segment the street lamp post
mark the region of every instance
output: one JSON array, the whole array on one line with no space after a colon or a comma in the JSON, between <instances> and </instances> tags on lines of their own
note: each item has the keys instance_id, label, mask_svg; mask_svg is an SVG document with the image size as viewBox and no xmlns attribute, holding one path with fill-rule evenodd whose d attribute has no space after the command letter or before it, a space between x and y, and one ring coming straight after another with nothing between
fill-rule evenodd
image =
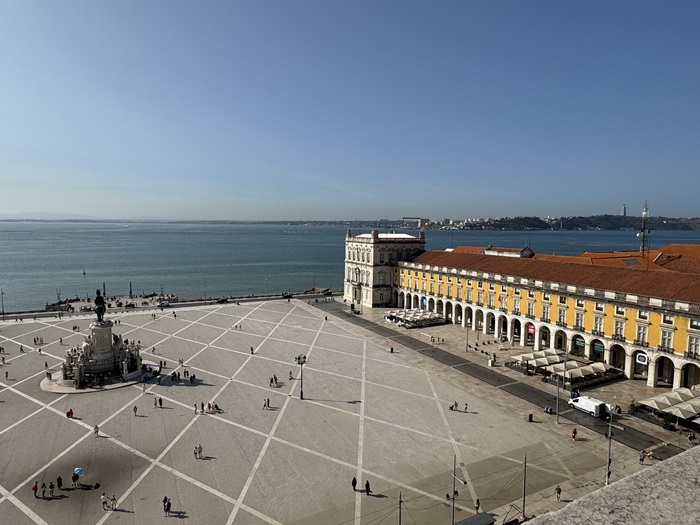
<instances>
[{"instance_id":1,"label":"street lamp post","mask_svg":"<svg viewBox=\"0 0 700 525\"><path fill-rule=\"evenodd\" d=\"M300 365L300 379L301 383L300 394L300 400L304 400L303 387L303 367L307 362L307 357L304 355L300 355L296 357L295 358L295 362Z\"/></svg>"},{"instance_id":2,"label":"street lamp post","mask_svg":"<svg viewBox=\"0 0 700 525\"><path fill-rule=\"evenodd\" d=\"M2 315L2 319L3 321L5 320L4 301L4 292L0 287L0 297L1 307L0 305Z\"/></svg>"},{"instance_id":3,"label":"street lamp post","mask_svg":"<svg viewBox=\"0 0 700 525\"><path fill-rule=\"evenodd\" d=\"M614 409L611 407L609 411L608 424L608 431L606 437L608 440L608 450L607 467L605 481L606 487L609 483L611 464L611 447L613 434L612 429L613 427L620 430L624 431L624 427L619 425L613 424L613 415Z\"/></svg>"},{"instance_id":4,"label":"street lamp post","mask_svg":"<svg viewBox=\"0 0 700 525\"><path fill-rule=\"evenodd\" d=\"M567 347L564 358L564 362L563 381L562 380L564 390L566 391L566 375L567 367L568 347ZM557 386L556 409L556 424L560 424L559 417L559 388L558 375L557 377Z\"/></svg>"},{"instance_id":5,"label":"street lamp post","mask_svg":"<svg viewBox=\"0 0 700 525\"><path fill-rule=\"evenodd\" d=\"M452 511L451 524L454 525L455 521L455 498L457 494L456 485L456 481L459 481L462 485L466 485L468 482L460 478L456 474L456 454L453 459L453 474L452 472L453 481L452 494L450 499L452 500Z\"/></svg>"}]
</instances>

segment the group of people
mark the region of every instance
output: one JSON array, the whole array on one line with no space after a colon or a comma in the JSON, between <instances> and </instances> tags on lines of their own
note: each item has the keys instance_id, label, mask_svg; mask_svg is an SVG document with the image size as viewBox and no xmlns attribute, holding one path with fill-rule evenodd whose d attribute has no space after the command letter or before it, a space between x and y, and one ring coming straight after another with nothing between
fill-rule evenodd
<instances>
[{"instance_id":1,"label":"group of people","mask_svg":"<svg viewBox=\"0 0 700 525\"><path fill-rule=\"evenodd\" d=\"M195 459L204 459L203 454L203 448L201 444L199 444L194 447L194 455Z\"/></svg>"},{"instance_id":2,"label":"group of people","mask_svg":"<svg viewBox=\"0 0 700 525\"><path fill-rule=\"evenodd\" d=\"M456 400L452 405L449 406L449 410L453 411L457 411L459 410L459 406ZM468 403L465 403L464 406L464 412L467 412L468 410Z\"/></svg>"},{"instance_id":3,"label":"group of people","mask_svg":"<svg viewBox=\"0 0 700 525\"><path fill-rule=\"evenodd\" d=\"M117 506L117 500L114 494L111 498L108 498L104 492L103 492L101 496L101 501L103 506L103 510L116 510Z\"/></svg>"}]
</instances>

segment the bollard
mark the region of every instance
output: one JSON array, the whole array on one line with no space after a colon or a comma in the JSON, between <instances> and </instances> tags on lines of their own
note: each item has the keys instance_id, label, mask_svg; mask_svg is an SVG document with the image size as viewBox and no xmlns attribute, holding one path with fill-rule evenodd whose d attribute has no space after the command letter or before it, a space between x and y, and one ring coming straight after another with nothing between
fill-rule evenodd
<instances>
[{"instance_id":1,"label":"bollard","mask_svg":"<svg viewBox=\"0 0 700 525\"><path fill-rule=\"evenodd\" d=\"M533 415L531 412L528 416L528 422L532 422L533 420Z\"/></svg>"}]
</instances>

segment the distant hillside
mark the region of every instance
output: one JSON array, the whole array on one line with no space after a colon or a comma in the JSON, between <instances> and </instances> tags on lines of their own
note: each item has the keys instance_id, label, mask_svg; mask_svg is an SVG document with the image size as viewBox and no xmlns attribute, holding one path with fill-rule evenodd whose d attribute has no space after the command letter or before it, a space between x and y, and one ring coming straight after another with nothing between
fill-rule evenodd
<instances>
[{"instance_id":1,"label":"distant hillside","mask_svg":"<svg viewBox=\"0 0 700 525\"><path fill-rule=\"evenodd\" d=\"M564 217L546 220L536 217L522 217L489 219L482 222L473 223L467 223L463 229L512 230L544 230L553 229L576 230L640 230L642 222L641 217L635 217L615 215L598 215L586 217ZM684 218L652 217L647 220L649 230L700 230L700 218Z\"/></svg>"}]
</instances>

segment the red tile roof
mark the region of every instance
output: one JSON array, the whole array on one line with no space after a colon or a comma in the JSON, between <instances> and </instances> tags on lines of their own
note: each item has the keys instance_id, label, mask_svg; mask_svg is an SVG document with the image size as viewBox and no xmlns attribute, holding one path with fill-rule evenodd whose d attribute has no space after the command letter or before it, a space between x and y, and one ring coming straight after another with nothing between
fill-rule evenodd
<instances>
[{"instance_id":1,"label":"red tile roof","mask_svg":"<svg viewBox=\"0 0 700 525\"><path fill-rule=\"evenodd\" d=\"M700 304L700 283L697 275L668 271L660 271L653 264L647 272L634 268L594 264L583 264L563 259L559 256L552 260L543 257L531 258L517 258L461 252L456 249L450 252L440 251L426 251L412 262L425 265L470 270L592 288Z\"/></svg>"}]
</instances>

